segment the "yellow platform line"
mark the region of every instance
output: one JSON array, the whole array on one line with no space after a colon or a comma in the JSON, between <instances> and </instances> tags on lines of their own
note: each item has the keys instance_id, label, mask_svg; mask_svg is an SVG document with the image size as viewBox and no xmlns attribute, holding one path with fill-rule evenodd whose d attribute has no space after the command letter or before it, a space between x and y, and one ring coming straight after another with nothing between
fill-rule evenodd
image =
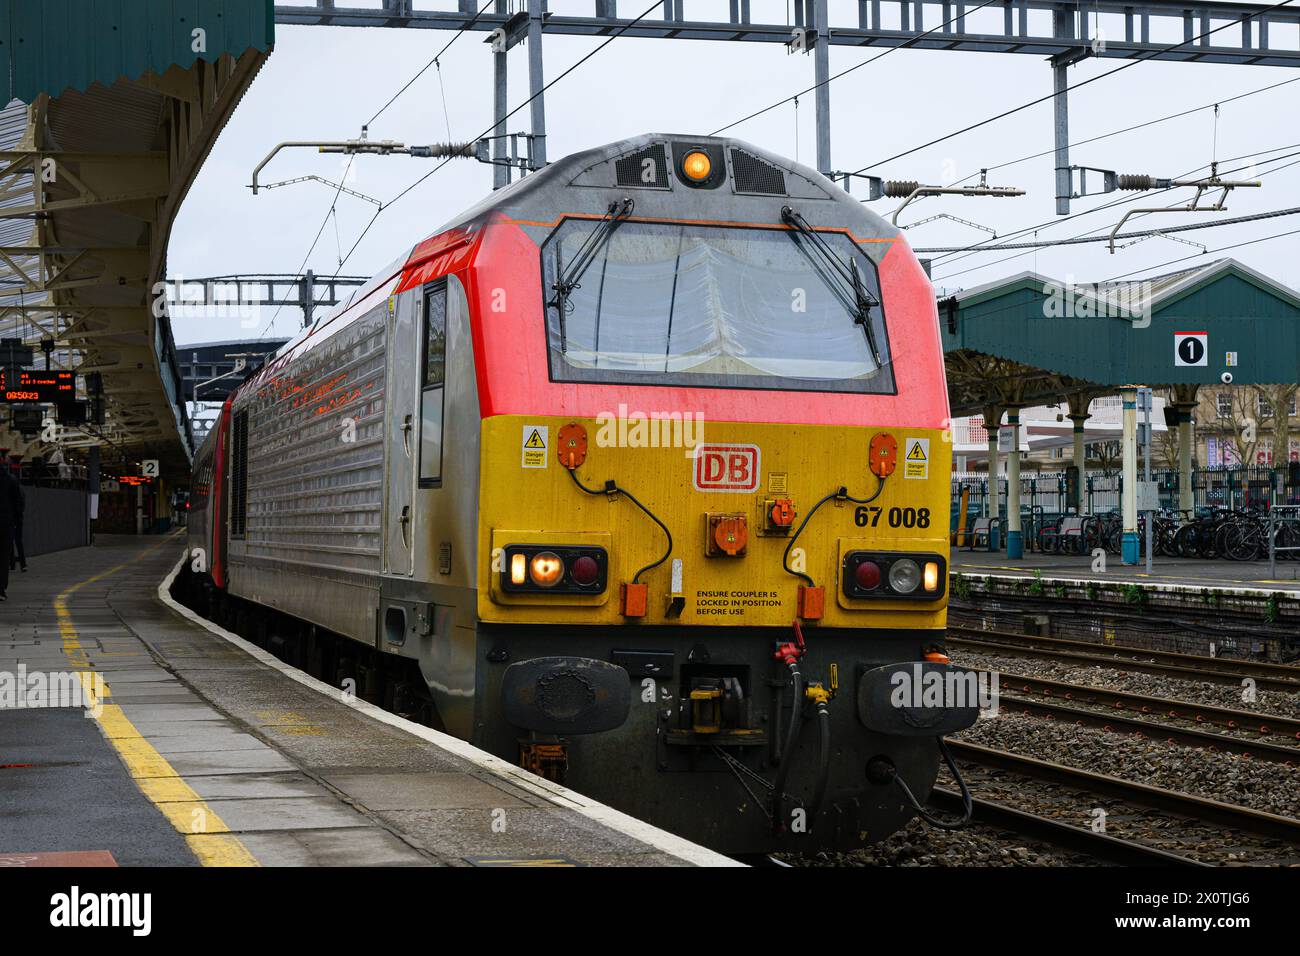
<instances>
[{"instance_id":1,"label":"yellow platform line","mask_svg":"<svg viewBox=\"0 0 1300 956\"><path fill-rule=\"evenodd\" d=\"M101 673L92 669L67 605L67 599L83 587L101 581L131 565L167 542L164 538L125 562L70 586L57 596L53 603L66 657L78 674L87 706L142 793L185 838L187 845L202 865L213 867L259 866L258 861L221 818L139 732L119 706L105 701L112 694Z\"/></svg>"}]
</instances>

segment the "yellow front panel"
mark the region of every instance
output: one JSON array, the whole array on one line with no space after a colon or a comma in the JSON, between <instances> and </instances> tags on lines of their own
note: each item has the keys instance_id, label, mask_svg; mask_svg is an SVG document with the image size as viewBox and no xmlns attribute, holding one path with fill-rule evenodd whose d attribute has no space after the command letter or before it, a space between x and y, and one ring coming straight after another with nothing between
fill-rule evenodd
<instances>
[{"instance_id":1,"label":"yellow front panel","mask_svg":"<svg viewBox=\"0 0 1300 956\"><path fill-rule=\"evenodd\" d=\"M559 461L555 446L561 426L575 420L587 429L589 452L576 474L587 488L599 489L611 478L658 516L673 533L672 558L640 577L649 587L649 614L635 623L731 627L788 626L795 616L799 579L781 569L788 535L762 535L764 499L788 497L794 501L796 529L816 502L844 485L853 498L871 498L879 481L866 467L871 435L886 431L898 441L898 467L869 506L831 500L817 511L794 545L804 552L804 571L826 590L823 627L943 628L947 602L840 601L841 552L854 548L948 554L950 449L940 430L736 423L674 423L516 416L498 416L482 424L479 541L478 614L483 621L623 625L617 587L666 551L664 533L625 497L583 494ZM544 595L549 600L505 600L492 584L493 564L505 544L549 540L578 544L589 534L608 535L610 600L597 604L585 596ZM737 557L706 557L706 514L744 514L750 532L744 555ZM681 559L681 616L668 616L672 589L672 559ZM697 442L706 448L702 463L692 449ZM517 542L504 540L513 533L528 535Z\"/></svg>"}]
</instances>

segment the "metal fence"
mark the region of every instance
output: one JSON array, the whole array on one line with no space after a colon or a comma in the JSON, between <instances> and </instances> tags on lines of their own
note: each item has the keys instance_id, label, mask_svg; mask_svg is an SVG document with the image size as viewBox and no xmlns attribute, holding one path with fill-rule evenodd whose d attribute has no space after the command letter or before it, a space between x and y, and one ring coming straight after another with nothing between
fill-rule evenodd
<instances>
[{"instance_id":1,"label":"metal fence","mask_svg":"<svg viewBox=\"0 0 1300 956\"><path fill-rule=\"evenodd\" d=\"M1193 504L1195 508L1228 508L1234 510L1261 510L1276 506L1300 505L1300 469L1276 469L1266 466L1192 469ZM1066 472L1023 474L1020 480L1022 526L1028 529L1028 521L1051 521L1075 510L1069 494ZM991 516L1006 520L1007 480L1003 475L996 479L992 501L990 497L988 475L956 472L952 480L952 530L956 531L962 490L966 488L968 496L966 530L970 529L977 517ZM1089 473L1085 476L1084 514L1099 514L1121 509L1123 482L1120 474ZM1152 479L1158 483L1161 508L1178 508L1180 476L1175 470L1152 470Z\"/></svg>"},{"instance_id":2,"label":"metal fence","mask_svg":"<svg viewBox=\"0 0 1300 956\"><path fill-rule=\"evenodd\" d=\"M1074 510L1068 492L1066 473L1040 473L1032 476L1022 476L1020 481L1022 509L1041 509L1047 513L1062 514ZM959 501L963 487L968 489L968 515L1006 517L1007 479L999 476L995 486L996 507L990 507L987 475L957 474L952 480L952 498L955 506ZM1088 475L1085 482L1085 511L1091 513L1112 510L1120 507L1121 484L1119 476L1099 475Z\"/></svg>"}]
</instances>

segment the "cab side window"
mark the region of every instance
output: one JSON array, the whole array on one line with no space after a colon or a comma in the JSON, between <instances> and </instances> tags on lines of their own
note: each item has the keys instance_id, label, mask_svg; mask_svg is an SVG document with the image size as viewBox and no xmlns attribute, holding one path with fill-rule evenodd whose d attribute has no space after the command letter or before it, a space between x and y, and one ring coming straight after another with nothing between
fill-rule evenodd
<instances>
[{"instance_id":1,"label":"cab side window","mask_svg":"<svg viewBox=\"0 0 1300 956\"><path fill-rule=\"evenodd\" d=\"M447 289L445 280L431 285L425 289L422 354L420 454L419 465L419 483L421 487L439 487L441 483L443 406L446 365L446 323Z\"/></svg>"},{"instance_id":2,"label":"cab side window","mask_svg":"<svg viewBox=\"0 0 1300 956\"><path fill-rule=\"evenodd\" d=\"M242 539L246 537L247 523L247 493L248 489L247 476L248 452L248 410L238 412L233 416L231 442L231 497L229 527L231 539Z\"/></svg>"}]
</instances>

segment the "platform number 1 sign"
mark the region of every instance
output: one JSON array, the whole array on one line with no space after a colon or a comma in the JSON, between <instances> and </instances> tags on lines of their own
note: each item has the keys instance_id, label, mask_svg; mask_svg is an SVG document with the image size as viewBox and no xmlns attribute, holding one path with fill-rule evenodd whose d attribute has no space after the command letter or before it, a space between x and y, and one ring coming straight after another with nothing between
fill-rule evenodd
<instances>
[{"instance_id":1,"label":"platform number 1 sign","mask_svg":"<svg viewBox=\"0 0 1300 956\"><path fill-rule=\"evenodd\" d=\"M141 473L143 477L150 478L157 478L159 475L159 460L143 460L141 463Z\"/></svg>"},{"instance_id":2,"label":"platform number 1 sign","mask_svg":"<svg viewBox=\"0 0 1300 956\"><path fill-rule=\"evenodd\" d=\"M1208 365L1208 332L1174 332L1174 339L1175 350L1174 361L1175 366L1184 367L1198 366L1203 367Z\"/></svg>"}]
</instances>

